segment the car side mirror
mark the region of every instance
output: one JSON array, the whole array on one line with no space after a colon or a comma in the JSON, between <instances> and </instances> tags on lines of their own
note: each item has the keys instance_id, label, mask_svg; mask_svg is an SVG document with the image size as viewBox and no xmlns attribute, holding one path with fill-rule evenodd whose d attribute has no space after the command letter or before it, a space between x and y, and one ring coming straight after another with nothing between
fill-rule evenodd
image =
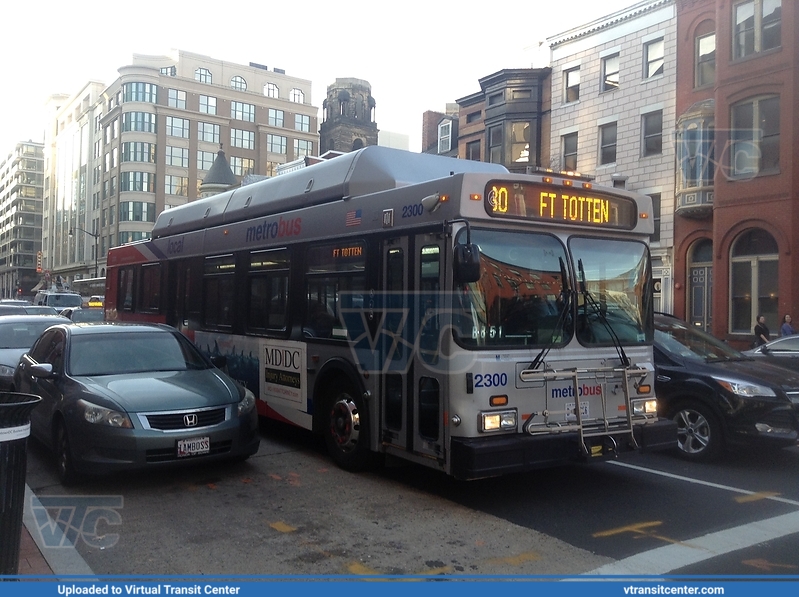
<instances>
[{"instance_id":1,"label":"car side mirror","mask_svg":"<svg viewBox=\"0 0 799 597\"><path fill-rule=\"evenodd\" d=\"M210 357L212 364L219 369L223 369L227 367L227 357L224 355L216 355Z\"/></svg>"},{"instance_id":2,"label":"car side mirror","mask_svg":"<svg viewBox=\"0 0 799 597\"><path fill-rule=\"evenodd\" d=\"M479 281L481 276L480 257L480 252L477 244L457 244L454 249L454 255L453 270L455 281L459 283L471 283Z\"/></svg>"},{"instance_id":3,"label":"car side mirror","mask_svg":"<svg viewBox=\"0 0 799 597\"><path fill-rule=\"evenodd\" d=\"M31 366L29 370L30 374L34 377L42 379L45 379L54 377L53 369L53 365L50 363L44 363L40 364L36 364Z\"/></svg>"}]
</instances>

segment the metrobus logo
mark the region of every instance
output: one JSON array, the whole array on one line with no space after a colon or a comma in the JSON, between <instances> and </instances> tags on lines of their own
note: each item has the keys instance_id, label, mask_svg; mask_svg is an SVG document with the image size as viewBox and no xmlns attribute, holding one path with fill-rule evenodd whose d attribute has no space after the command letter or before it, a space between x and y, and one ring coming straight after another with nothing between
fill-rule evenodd
<instances>
[{"instance_id":1,"label":"metrobus logo","mask_svg":"<svg viewBox=\"0 0 799 597\"><path fill-rule=\"evenodd\" d=\"M247 227L245 242L254 242L258 241L300 235L302 227L302 218L284 219L281 216L278 221L264 222L259 225Z\"/></svg>"},{"instance_id":2,"label":"metrobus logo","mask_svg":"<svg viewBox=\"0 0 799 597\"><path fill-rule=\"evenodd\" d=\"M563 388L551 388L551 398L574 398L575 396L574 385L570 385ZM601 385L597 385L591 386L587 384L583 384L577 387L579 396L601 396L602 392Z\"/></svg>"}]
</instances>

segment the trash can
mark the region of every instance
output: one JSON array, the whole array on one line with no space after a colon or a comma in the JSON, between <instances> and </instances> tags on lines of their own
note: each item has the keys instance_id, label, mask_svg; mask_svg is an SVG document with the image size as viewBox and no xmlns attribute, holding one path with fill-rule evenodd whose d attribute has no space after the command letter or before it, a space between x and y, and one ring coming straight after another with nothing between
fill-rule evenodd
<instances>
[{"instance_id":1,"label":"trash can","mask_svg":"<svg viewBox=\"0 0 799 597\"><path fill-rule=\"evenodd\" d=\"M0 575L18 575L19 556L26 478L27 454L27 438L30 433L30 413L42 398L35 395L0 391Z\"/></svg>"}]
</instances>

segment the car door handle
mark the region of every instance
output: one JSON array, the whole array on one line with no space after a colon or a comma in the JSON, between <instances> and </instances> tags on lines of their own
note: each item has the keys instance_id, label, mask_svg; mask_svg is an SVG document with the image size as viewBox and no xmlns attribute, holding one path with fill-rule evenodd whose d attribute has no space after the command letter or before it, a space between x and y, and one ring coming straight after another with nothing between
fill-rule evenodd
<instances>
[{"instance_id":1,"label":"car door handle","mask_svg":"<svg viewBox=\"0 0 799 597\"><path fill-rule=\"evenodd\" d=\"M671 378L667 376L663 375L657 375L656 377L656 381L664 383L671 381Z\"/></svg>"}]
</instances>

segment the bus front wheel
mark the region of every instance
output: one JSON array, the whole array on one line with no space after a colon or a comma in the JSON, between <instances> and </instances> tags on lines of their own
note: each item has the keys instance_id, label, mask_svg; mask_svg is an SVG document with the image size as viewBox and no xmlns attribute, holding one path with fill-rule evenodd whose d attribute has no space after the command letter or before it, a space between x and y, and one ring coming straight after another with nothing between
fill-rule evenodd
<instances>
[{"instance_id":1,"label":"bus front wheel","mask_svg":"<svg viewBox=\"0 0 799 597\"><path fill-rule=\"evenodd\" d=\"M375 461L370 449L368 416L364 405L363 398L348 389L332 393L333 397L328 402L326 410L327 415L324 425L324 434L328 452L337 465L346 470L353 471L360 471L369 467Z\"/></svg>"}]
</instances>

